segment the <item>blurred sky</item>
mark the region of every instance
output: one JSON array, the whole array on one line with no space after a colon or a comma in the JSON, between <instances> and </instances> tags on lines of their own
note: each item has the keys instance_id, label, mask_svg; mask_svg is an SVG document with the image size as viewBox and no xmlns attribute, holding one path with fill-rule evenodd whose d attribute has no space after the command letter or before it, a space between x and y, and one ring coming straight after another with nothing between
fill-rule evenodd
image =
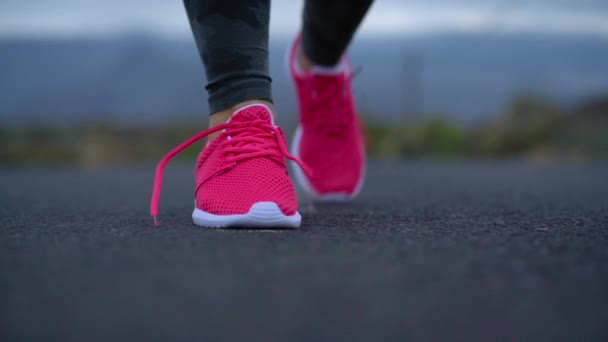
<instances>
[{"instance_id":1,"label":"blurred sky","mask_svg":"<svg viewBox=\"0 0 608 342\"><path fill-rule=\"evenodd\" d=\"M438 32L518 32L572 34L599 36L608 39L608 0L393 0L377 0L361 29L362 35L419 34ZM189 30L181 0L1 0L0 5L0 38L98 36L115 35L130 32L138 32L171 37L189 37ZM297 0L275 0L272 5L271 36L291 35L297 30L302 2Z\"/></svg>"}]
</instances>

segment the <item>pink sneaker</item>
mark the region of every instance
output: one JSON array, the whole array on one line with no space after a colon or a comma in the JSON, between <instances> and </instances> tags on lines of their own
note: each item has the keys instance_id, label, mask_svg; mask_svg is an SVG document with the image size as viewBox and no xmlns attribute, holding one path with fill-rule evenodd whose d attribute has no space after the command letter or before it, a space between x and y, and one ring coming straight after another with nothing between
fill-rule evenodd
<instances>
[{"instance_id":1,"label":"pink sneaker","mask_svg":"<svg viewBox=\"0 0 608 342\"><path fill-rule=\"evenodd\" d=\"M227 123L205 131L189 139L168 153L157 166L153 195L151 201L150 212L156 221L163 169L171 158L195 142L214 132L223 131L218 137L204 147L199 156L196 166L195 208L192 217L196 225L207 227L239 227L298 228L301 223L301 217L297 210L297 202L294 190L286 169L284 157L294 160L308 173L308 168L286 151L284 136L280 128L274 125L272 114L266 106L257 104L244 107L233 114Z\"/></svg>"},{"instance_id":2,"label":"pink sneaker","mask_svg":"<svg viewBox=\"0 0 608 342\"><path fill-rule=\"evenodd\" d=\"M331 70L313 67L309 72L303 73L299 68L296 61L297 52L300 44L300 37L297 37L289 50L288 60L289 70L295 85L299 104L300 120L292 144L291 153L313 169L314 173L311 178L296 167L294 171L296 181L313 199L321 201L345 201L354 198L362 188L365 171L365 154L363 137L355 110L350 82L352 78L352 67L345 56L338 66Z\"/></svg>"}]
</instances>

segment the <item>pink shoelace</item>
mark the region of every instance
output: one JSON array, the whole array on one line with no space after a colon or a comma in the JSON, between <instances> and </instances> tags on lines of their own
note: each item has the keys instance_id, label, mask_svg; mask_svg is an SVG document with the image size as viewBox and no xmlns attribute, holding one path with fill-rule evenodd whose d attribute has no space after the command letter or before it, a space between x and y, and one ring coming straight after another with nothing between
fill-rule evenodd
<instances>
[{"instance_id":1,"label":"pink shoelace","mask_svg":"<svg viewBox=\"0 0 608 342\"><path fill-rule=\"evenodd\" d=\"M227 162L234 163L242 161L247 159L259 157L269 157L280 160L284 157L293 161L308 175L312 176L312 170L300 160L289 153L285 145L282 131L279 126L274 126L267 121L259 119L249 121L228 123L211 128L196 135L183 142L166 154L157 165L154 180L153 190L150 203L150 214L154 220L155 226L160 226L157 219L158 213L158 205L161 189L163 172L166 165L173 157L196 142L213 133L223 130L226 130L215 139L221 139L219 147L223 149L222 153L227 156ZM230 139L226 138L230 135Z\"/></svg>"}]
</instances>

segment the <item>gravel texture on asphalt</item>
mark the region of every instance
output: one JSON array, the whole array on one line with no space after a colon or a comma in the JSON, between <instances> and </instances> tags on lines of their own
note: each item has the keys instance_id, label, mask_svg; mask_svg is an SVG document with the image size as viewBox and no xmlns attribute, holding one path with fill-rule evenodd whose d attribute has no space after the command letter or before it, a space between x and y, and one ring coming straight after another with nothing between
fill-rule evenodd
<instances>
[{"instance_id":1,"label":"gravel texture on asphalt","mask_svg":"<svg viewBox=\"0 0 608 342\"><path fill-rule=\"evenodd\" d=\"M608 341L608 164L599 162L534 165L516 161L486 162L451 162L429 161L396 162L376 161L370 165L365 189L354 203L338 205L314 205L301 197L302 228L298 230L215 230L196 227L191 223L193 174L190 164L171 164L166 172L160 209L161 228L155 228L148 214L153 165L86 171L71 169L0 170L0 340L117 341L195 341L277 341L534 340Z\"/></svg>"}]
</instances>

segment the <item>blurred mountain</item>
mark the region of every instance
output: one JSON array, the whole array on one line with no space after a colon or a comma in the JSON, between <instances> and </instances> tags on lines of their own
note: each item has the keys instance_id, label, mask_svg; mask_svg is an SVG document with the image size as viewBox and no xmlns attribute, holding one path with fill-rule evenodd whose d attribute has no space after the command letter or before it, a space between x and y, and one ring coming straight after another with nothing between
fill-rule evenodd
<instances>
[{"instance_id":1,"label":"blurred mountain","mask_svg":"<svg viewBox=\"0 0 608 342\"><path fill-rule=\"evenodd\" d=\"M444 35L409 37L388 37L381 39L357 39L351 48L351 58L355 66L362 66L363 70L353 82L360 111L379 120L394 120L442 112L464 122L483 120L499 113L515 94L531 91L547 96L564 105L608 92L608 45L605 39L580 36L506 34L502 35ZM0 40L0 123L33 121L52 122L77 122L106 121L123 123L142 122L160 122L177 118L190 119L207 113L204 72L192 41L167 40L149 36L132 35L105 39L41 40ZM294 93L285 73L283 54L289 42L274 40L271 45L271 68L275 101L281 114L295 111ZM289 119L293 120L293 115L284 115Z\"/></svg>"}]
</instances>

